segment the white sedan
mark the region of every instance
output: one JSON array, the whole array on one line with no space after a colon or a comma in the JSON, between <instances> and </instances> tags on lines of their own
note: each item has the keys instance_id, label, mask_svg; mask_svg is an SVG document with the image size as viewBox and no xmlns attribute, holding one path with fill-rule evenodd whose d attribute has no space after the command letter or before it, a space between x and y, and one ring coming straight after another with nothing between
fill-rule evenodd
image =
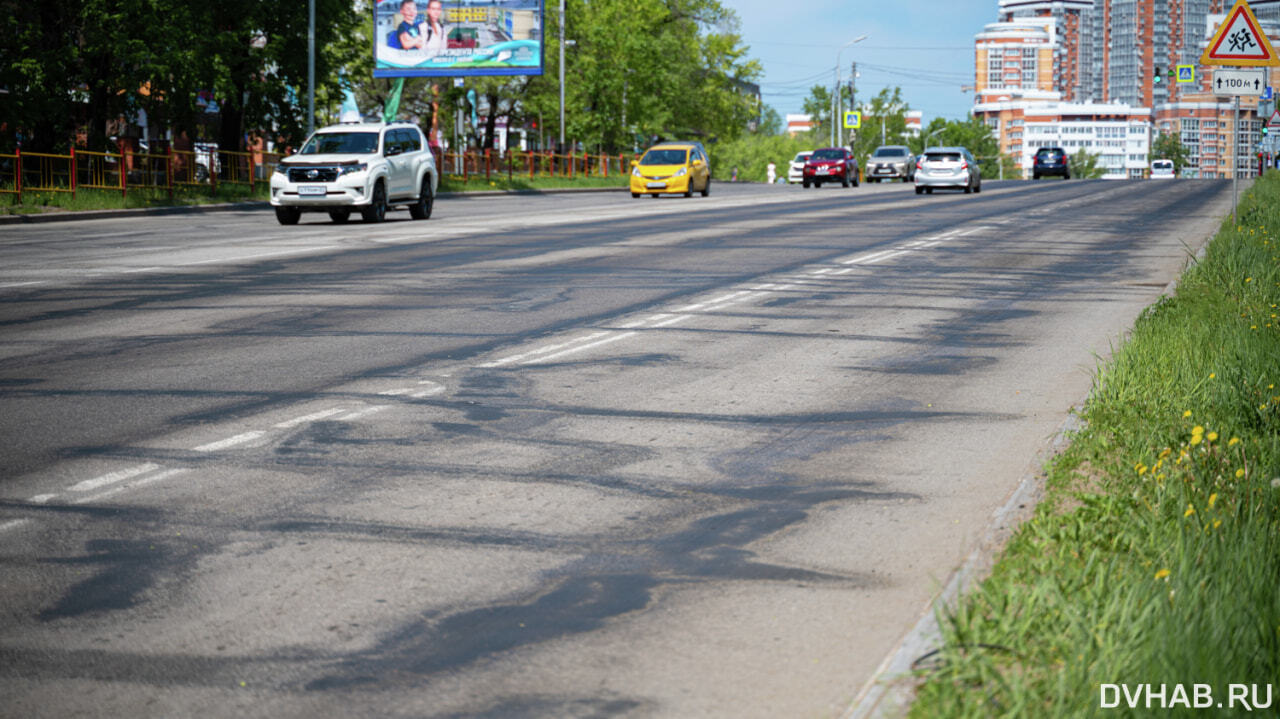
<instances>
[{"instance_id":1,"label":"white sedan","mask_svg":"<svg viewBox=\"0 0 1280 719\"><path fill-rule=\"evenodd\" d=\"M813 151L799 152L791 162L788 172L788 183L801 183L803 179L803 169L806 161Z\"/></svg>"}]
</instances>

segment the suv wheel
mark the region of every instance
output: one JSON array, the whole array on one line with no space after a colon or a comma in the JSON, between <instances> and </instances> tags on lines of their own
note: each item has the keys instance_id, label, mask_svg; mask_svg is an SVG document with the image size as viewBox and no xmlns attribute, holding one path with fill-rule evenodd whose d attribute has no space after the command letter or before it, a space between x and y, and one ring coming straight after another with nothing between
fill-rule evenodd
<instances>
[{"instance_id":1,"label":"suv wheel","mask_svg":"<svg viewBox=\"0 0 1280 719\"><path fill-rule=\"evenodd\" d=\"M296 225L300 218L301 212L298 208L279 206L275 208L275 212L278 222L283 225Z\"/></svg>"},{"instance_id":2,"label":"suv wheel","mask_svg":"<svg viewBox=\"0 0 1280 719\"><path fill-rule=\"evenodd\" d=\"M387 208L386 191L383 183L380 179L375 185L372 200L369 206L361 210L362 218L365 222L374 223L384 221Z\"/></svg>"},{"instance_id":3,"label":"suv wheel","mask_svg":"<svg viewBox=\"0 0 1280 719\"><path fill-rule=\"evenodd\" d=\"M431 176L426 174L423 178L422 185L417 202L410 206L410 213L413 219L418 220L422 220L429 219L432 214L434 199L431 187Z\"/></svg>"},{"instance_id":4,"label":"suv wheel","mask_svg":"<svg viewBox=\"0 0 1280 719\"><path fill-rule=\"evenodd\" d=\"M351 212L349 209L343 209L339 210L331 210L327 212L332 221L339 224L346 223L349 219Z\"/></svg>"}]
</instances>

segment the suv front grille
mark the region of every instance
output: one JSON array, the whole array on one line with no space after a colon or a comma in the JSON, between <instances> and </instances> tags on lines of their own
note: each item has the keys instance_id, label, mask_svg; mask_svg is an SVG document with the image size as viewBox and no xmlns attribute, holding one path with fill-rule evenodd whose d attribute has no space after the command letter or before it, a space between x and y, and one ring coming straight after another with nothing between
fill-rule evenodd
<instances>
[{"instance_id":1,"label":"suv front grille","mask_svg":"<svg viewBox=\"0 0 1280 719\"><path fill-rule=\"evenodd\" d=\"M336 180L338 176L337 168L331 167L303 167L299 168L290 168L288 172L288 180L293 183L310 182L332 182Z\"/></svg>"}]
</instances>

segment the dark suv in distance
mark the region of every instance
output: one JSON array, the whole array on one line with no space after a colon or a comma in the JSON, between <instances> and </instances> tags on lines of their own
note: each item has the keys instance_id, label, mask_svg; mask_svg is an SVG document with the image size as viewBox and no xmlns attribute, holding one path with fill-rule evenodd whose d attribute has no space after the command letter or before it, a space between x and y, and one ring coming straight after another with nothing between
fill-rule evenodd
<instances>
[{"instance_id":1,"label":"dark suv in distance","mask_svg":"<svg viewBox=\"0 0 1280 719\"><path fill-rule=\"evenodd\" d=\"M858 186L859 178L857 163L849 149L841 147L816 149L805 162L802 173L802 184L806 189L812 185L819 188L824 182L840 182L843 187Z\"/></svg>"},{"instance_id":2,"label":"dark suv in distance","mask_svg":"<svg viewBox=\"0 0 1280 719\"><path fill-rule=\"evenodd\" d=\"M1069 163L1067 154L1062 148L1052 147L1038 148L1033 161L1033 179L1039 180L1041 176L1058 175L1069 180L1070 176Z\"/></svg>"}]
</instances>

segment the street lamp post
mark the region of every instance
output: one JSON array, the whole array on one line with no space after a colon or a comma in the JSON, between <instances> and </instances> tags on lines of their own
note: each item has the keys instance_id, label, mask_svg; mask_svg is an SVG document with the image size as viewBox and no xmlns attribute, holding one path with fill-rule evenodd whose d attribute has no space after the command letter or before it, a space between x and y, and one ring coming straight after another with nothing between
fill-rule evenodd
<instances>
[{"instance_id":1,"label":"street lamp post","mask_svg":"<svg viewBox=\"0 0 1280 719\"><path fill-rule=\"evenodd\" d=\"M842 133L837 128L842 120L840 111L842 107L841 74L841 57L843 50L854 44L867 39L868 35L864 34L841 46L837 54L836 79L832 100L832 130L831 134L832 146L838 146L838 139Z\"/></svg>"}]
</instances>

